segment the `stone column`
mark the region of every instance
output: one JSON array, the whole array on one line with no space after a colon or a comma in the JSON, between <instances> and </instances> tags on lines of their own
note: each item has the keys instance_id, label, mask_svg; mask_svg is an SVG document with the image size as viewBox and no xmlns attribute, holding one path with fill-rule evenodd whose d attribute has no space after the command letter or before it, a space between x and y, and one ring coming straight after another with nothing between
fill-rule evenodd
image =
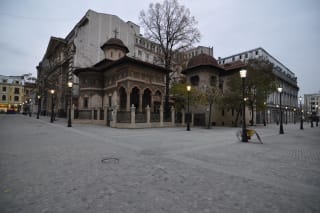
<instances>
[{"instance_id":1,"label":"stone column","mask_svg":"<svg viewBox=\"0 0 320 213\"><path fill-rule=\"evenodd\" d=\"M94 108L92 108L91 111L91 119L93 122L94 118Z\"/></svg>"},{"instance_id":2,"label":"stone column","mask_svg":"<svg viewBox=\"0 0 320 213\"><path fill-rule=\"evenodd\" d=\"M97 108L97 120L100 120L100 108Z\"/></svg>"},{"instance_id":3,"label":"stone column","mask_svg":"<svg viewBox=\"0 0 320 213\"><path fill-rule=\"evenodd\" d=\"M150 128L151 123L150 125L150 109L149 105L147 105L146 110L147 124Z\"/></svg>"},{"instance_id":4,"label":"stone column","mask_svg":"<svg viewBox=\"0 0 320 213\"><path fill-rule=\"evenodd\" d=\"M194 113L192 113L191 124L189 125L194 126Z\"/></svg>"},{"instance_id":5,"label":"stone column","mask_svg":"<svg viewBox=\"0 0 320 213\"><path fill-rule=\"evenodd\" d=\"M135 114L136 106L135 108L134 104L132 104L131 109L131 127L135 127Z\"/></svg>"},{"instance_id":6,"label":"stone column","mask_svg":"<svg viewBox=\"0 0 320 213\"><path fill-rule=\"evenodd\" d=\"M154 103L153 98L154 100L153 95L151 95L151 101L150 106L151 104L150 108L151 106L151 112L154 112Z\"/></svg>"},{"instance_id":7,"label":"stone column","mask_svg":"<svg viewBox=\"0 0 320 213\"><path fill-rule=\"evenodd\" d=\"M139 97L139 112L142 112L142 102L143 94L140 94Z\"/></svg>"},{"instance_id":8,"label":"stone column","mask_svg":"<svg viewBox=\"0 0 320 213\"><path fill-rule=\"evenodd\" d=\"M110 122L110 127L116 127L117 123L117 115L118 107L116 104L114 107L114 111L113 109L112 113L111 117L112 115L112 120Z\"/></svg>"},{"instance_id":9,"label":"stone column","mask_svg":"<svg viewBox=\"0 0 320 213\"><path fill-rule=\"evenodd\" d=\"M107 126L108 124L108 118L109 120L108 115L108 107L106 106L104 106L104 122Z\"/></svg>"},{"instance_id":10,"label":"stone column","mask_svg":"<svg viewBox=\"0 0 320 213\"><path fill-rule=\"evenodd\" d=\"M164 126L163 125L163 105L160 105L160 110L159 108L160 114L160 127Z\"/></svg>"},{"instance_id":11,"label":"stone column","mask_svg":"<svg viewBox=\"0 0 320 213\"><path fill-rule=\"evenodd\" d=\"M171 123L173 127L175 124L175 109L172 105L171 110Z\"/></svg>"},{"instance_id":12,"label":"stone column","mask_svg":"<svg viewBox=\"0 0 320 213\"><path fill-rule=\"evenodd\" d=\"M126 107L126 111L129 112L130 110L130 99L131 93L129 92L128 91L127 96Z\"/></svg>"},{"instance_id":13,"label":"stone column","mask_svg":"<svg viewBox=\"0 0 320 213\"><path fill-rule=\"evenodd\" d=\"M185 110L183 109L181 110L182 116L182 123L180 124L185 125Z\"/></svg>"},{"instance_id":14,"label":"stone column","mask_svg":"<svg viewBox=\"0 0 320 213\"><path fill-rule=\"evenodd\" d=\"M75 106L76 105L72 104L71 113L71 120L74 120L74 114Z\"/></svg>"}]
</instances>

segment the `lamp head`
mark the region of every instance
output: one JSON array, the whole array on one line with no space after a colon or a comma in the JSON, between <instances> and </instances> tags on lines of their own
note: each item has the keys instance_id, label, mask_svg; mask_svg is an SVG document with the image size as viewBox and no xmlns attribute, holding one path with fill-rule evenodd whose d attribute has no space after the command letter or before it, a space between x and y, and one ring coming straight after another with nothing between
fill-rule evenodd
<instances>
[{"instance_id":1,"label":"lamp head","mask_svg":"<svg viewBox=\"0 0 320 213\"><path fill-rule=\"evenodd\" d=\"M73 86L73 82L70 81L67 83L69 88L71 88Z\"/></svg>"},{"instance_id":2,"label":"lamp head","mask_svg":"<svg viewBox=\"0 0 320 213\"><path fill-rule=\"evenodd\" d=\"M242 78L246 78L247 70L243 69L241 70L240 71L240 77Z\"/></svg>"},{"instance_id":3,"label":"lamp head","mask_svg":"<svg viewBox=\"0 0 320 213\"><path fill-rule=\"evenodd\" d=\"M283 88L279 86L277 89L279 93L281 93Z\"/></svg>"},{"instance_id":4,"label":"lamp head","mask_svg":"<svg viewBox=\"0 0 320 213\"><path fill-rule=\"evenodd\" d=\"M187 91L190 92L191 90L191 86L189 84L187 87Z\"/></svg>"},{"instance_id":5,"label":"lamp head","mask_svg":"<svg viewBox=\"0 0 320 213\"><path fill-rule=\"evenodd\" d=\"M51 89L50 92L52 94L54 94L55 90L53 89Z\"/></svg>"}]
</instances>

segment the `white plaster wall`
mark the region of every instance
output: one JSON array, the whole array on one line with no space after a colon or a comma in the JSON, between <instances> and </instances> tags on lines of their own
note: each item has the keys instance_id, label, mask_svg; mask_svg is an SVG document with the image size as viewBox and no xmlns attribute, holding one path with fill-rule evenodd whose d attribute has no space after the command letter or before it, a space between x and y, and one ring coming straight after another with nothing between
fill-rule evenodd
<instances>
[{"instance_id":1,"label":"white plaster wall","mask_svg":"<svg viewBox=\"0 0 320 213\"><path fill-rule=\"evenodd\" d=\"M107 14L99 13L89 10L86 15L89 21L84 25L77 29L76 30L76 35L74 41L76 47L76 51L74 60L74 67L86 67L91 66L105 58L104 57L104 54L100 47L110 38L114 37L114 30L117 29L118 33L117 38L121 39L130 51L128 54L129 56L134 54L134 42L135 34L138 28L129 23L124 22L123 20L116 16Z\"/></svg>"}]
</instances>

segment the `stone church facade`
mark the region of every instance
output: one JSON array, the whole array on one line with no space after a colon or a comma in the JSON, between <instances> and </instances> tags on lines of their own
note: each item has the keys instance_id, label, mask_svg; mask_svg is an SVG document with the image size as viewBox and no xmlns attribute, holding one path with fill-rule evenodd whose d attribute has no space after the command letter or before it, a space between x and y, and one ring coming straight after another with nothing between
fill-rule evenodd
<instances>
[{"instance_id":1,"label":"stone church facade","mask_svg":"<svg viewBox=\"0 0 320 213\"><path fill-rule=\"evenodd\" d=\"M79 113L79 119L91 119L91 109L101 110L108 109L116 110L120 112L129 112L133 105L138 113L143 113L148 105L153 113L160 110L165 90L165 74L169 71L159 66L145 62L126 56L129 51L120 39L112 38L100 47L104 53L105 58L93 66L84 68L77 69L73 72L79 79L79 97L78 101Z\"/></svg>"}]
</instances>

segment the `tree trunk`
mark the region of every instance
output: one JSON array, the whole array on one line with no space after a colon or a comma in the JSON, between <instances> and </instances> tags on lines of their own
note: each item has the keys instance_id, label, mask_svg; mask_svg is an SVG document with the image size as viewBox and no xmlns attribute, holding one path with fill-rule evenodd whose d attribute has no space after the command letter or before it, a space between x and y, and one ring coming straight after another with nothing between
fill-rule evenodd
<instances>
[{"instance_id":1,"label":"tree trunk","mask_svg":"<svg viewBox=\"0 0 320 213\"><path fill-rule=\"evenodd\" d=\"M254 106L255 105L251 104L251 113L252 111L251 118L251 126L255 125L254 124Z\"/></svg>"}]
</instances>

